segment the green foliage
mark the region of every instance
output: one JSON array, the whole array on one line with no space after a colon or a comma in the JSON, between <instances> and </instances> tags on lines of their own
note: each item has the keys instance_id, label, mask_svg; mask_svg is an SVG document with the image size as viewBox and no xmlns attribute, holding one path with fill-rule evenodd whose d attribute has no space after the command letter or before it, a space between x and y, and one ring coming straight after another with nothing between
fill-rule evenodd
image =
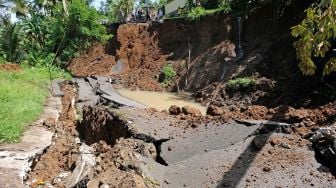
<instances>
[{"instance_id":1,"label":"green foliage","mask_svg":"<svg viewBox=\"0 0 336 188\"><path fill-rule=\"evenodd\" d=\"M81 51L86 49L92 45L92 43L97 41L106 42L110 36L106 34L106 28L100 23L105 17L99 14L94 8L90 7L84 2L80 0L72 0L67 7L68 12L65 14L63 5L60 1L49 9L50 13L47 14L39 9L32 8L30 12L30 17L24 19L22 24L24 27L26 38L24 45L27 53L26 61L32 65L46 65L53 64L59 66L65 66L71 58L76 57Z\"/></svg>"},{"instance_id":2,"label":"green foliage","mask_svg":"<svg viewBox=\"0 0 336 188\"><path fill-rule=\"evenodd\" d=\"M172 65L170 64L166 64L163 68L160 76L162 77L158 80L161 80L162 82L162 86L164 87L169 86L172 82L173 78L176 76L176 73Z\"/></svg>"},{"instance_id":3,"label":"green foliage","mask_svg":"<svg viewBox=\"0 0 336 188\"><path fill-rule=\"evenodd\" d=\"M223 10L224 12L228 12L232 11L232 9L231 5L232 1L230 0L223 0L219 2L219 8Z\"/></svg>"},{"instance_id":4,"label":"green foliage","mask_svg":"<svg viewBox=\"0 0 336 188\"><path fill-rule=\"evenodd\" d=\"M176 73L172 65L170 64L168 64L164 66L162 72L166 81L169 81L173 79L176 75Z\"/></svg>"},{"instance_id":5,"label":"green foliage","mask_svg":"<svg viewBox=\"0 0 336 188\"><path fill-rule=\"evenodd\" d=\"M0 55L2 59L7 61L10 62L16 63L20 62L23 58L24 57L24 53L22 47L22 37L23 39L22 32L22 28L19 24L8 25L10 24L6 25L0 29Z\"/></svg>"},{"instance_id":6,"label":"green foliage","mask_svg":"<svg viewBox=\"0 0 336 188\"><path fill-rule=\"evenodd\" d=\"M205 8L201 7L194 7L196 8L192 8L190 12L188 14L188 19L195 21L197 21L201 19L201 17L205 16L206 15L207 15Z\"/></svg>"},{"instance_id":7,"label":"green foliage","mask_svg":"<svg viewBox=\"0 0 336 188\"><path fill-rule=\"evenodd\" d=\"M314 62L313 58L323 58L322 60L327 61L324 65L323 71L323 75L327 75L335 71L336 71L336 58L334 55L330 56L325 56L330 52L333 47L332 43L336 38L336 0L323 0L318 4L314 4L306 10L306 18L299 25L292 27L292 35L299 38L294 44L298 60L300 61L299 66L304 75L313 75L316 73L317 67L316 61Z\"/></svg>"},{"instance_id":8,"label":"green foliage","mask_svg":"<svg viewBox=\"0 0 336 188\"><path fill-rule=\"evenodd\" d=\"M206 16L210 16L215 14L218 13L222 12L227 13L231 11L231 8L228 6L223 6L216 9L212 9L206 10L206 9L202 7L198 7L192 8L192 10L188 13L187 18L188 19L192 21L199 21L202 17Z\"/></svg>"},{"instance_id":9,"label":"green foliage","mask_svg":"<svg viewBox=\"0 0 336 188\"><path fill-rule=\"evenodd\" d=\"M227 86L228 89L233 90L246 90L251 89L255 84L255 82L252 78L246 77L242 78L236 78L228 81Z\"/></svg>"},{"instance_id":10,"label":"green foliage","mask_svg":"<svg viewBox=\"0 0 336 188\"><path fill-rule=\"evenodd\" d=\"M28 124L36 120L42 111L45 99L48 95L48 90L47 85L50 83L49 78L49 70L46 68L30 68L26 67L20 72L14 72L0 71L0 102L1 106L0 111L0 143L5 142L15 142L19 141L21 135ZM52 78L68 77L69 76L58 70L51 69Z\"/></svg>"},{"instance_id":11,"label":"green foliage","mask_svg":"<svg viewBox=\"0 0 336 188\"><path fill-rule=\"evenodd\" d=\"M102 9L101 7L103 13L108 17L109 22L113 22L111 23L118 22L122 22L126 21L127 17L131 12L133 10L134 4L134 0L107 0L105 4L103 4Z\"/></svg>"}]
</instances>

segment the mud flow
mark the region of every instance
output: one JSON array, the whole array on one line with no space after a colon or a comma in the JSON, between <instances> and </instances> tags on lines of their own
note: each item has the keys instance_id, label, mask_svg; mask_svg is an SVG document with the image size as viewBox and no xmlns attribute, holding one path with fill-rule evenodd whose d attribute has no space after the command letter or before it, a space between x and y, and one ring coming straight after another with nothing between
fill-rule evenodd
<instances>
[{"instance_id":1,"label":"mud flow","mask_svg":"<svg viewBox=\"0 0 336 188\"><path fill-rule=\"evenodd\" d=\"M175 105L180 107L187 106L200 110L203 115L206 115L206 110L207 112L206 106L204 106L199 103L195 102L192 98L190 93L179 93L159 92L155 92L145 91L135 90L119 89L118 92L120 95L149 107L155 108L159 110L160 111L165 110L169 110L169 106Z\"/></svg>"}]
</instances>

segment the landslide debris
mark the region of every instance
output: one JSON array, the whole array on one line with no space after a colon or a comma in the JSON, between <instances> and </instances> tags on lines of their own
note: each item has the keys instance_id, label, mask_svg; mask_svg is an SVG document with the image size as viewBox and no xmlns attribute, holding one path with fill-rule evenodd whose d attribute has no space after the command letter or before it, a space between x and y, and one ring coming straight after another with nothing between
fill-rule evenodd
<instances>
[{"instance_id":1,"label":"landslide debris","mask_svg":"<svg viewBox=\"0 0 336 188\"><path fill-rule=\"evenodd\" d=\"M77 58L73 59L70 63L69 68L71 72L74 76L79 76L79 77L95 75L100 76L108 76L112 75L112 67L116 64L115 57L110 55L105 52L105 47L101 44L95 44L91 47L87 51Z\"/></svg>"},{"instance_id":2,"label":"landslide debris","mask_svg":"<svg viewBox=\"0 0 336 188\"><path fill-rule=\"evenodd\" d=\"M138 88L144 90L148 90L161 91L162 89L157 80L159 74L166 61L167 56L163 55L158 44L156 33L151 33L149 24L123 24L118 27L116 35L117 40L117 44L111 44L114 46L118 46L114 56L108 54L102 45L98 44L95 45L85 53L71 62L69 68L72 74L76 76L89 76L93 75L98 76L112 76L122 79L125 86L134 89ZM120 69L117 74L113 73L114 67L116 60L120 63L121 71Z\"/></svg>"},{"instance_id":3,"label":"landslide debris","mask_svg":"<svg viewBox=\"0 0 336 188\"><path fill-rule=\"evenodd\" d=\"M116 111L106 106L96 105L88 106L84 106L82 110L82 119L78 120L76 116L76 107L80 107L75 103L77 96L77 86L72 82L66 82L62 87L62 91L64 95L62 99L62 111L57 124L48 123L48 127L55 130L55 135L53 139L53 143L39 159L36 159L28 178L27 184L34 187L39 185L61 187L76 187L89 186L97 187L104 186L121 187L154 187L162 183L162 178L156 176L158 174L151 171L155 170L162 171L160 169L162 165L155 161L162 160L159 154L162 140L157 140L146 133L136 129L120 114Z\"/></svg>"}]
</instances>

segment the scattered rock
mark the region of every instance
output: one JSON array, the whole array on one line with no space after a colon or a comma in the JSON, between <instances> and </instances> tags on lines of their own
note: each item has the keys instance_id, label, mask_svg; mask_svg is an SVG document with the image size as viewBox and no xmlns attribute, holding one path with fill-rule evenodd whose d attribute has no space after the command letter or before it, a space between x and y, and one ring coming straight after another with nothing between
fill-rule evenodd
<instances>
[{"instance_id":1,"label":"scattered rock","mask_svg":"<svg viewBox=\"0 0 336 188\"><path fill-rule=\"evenodd\" d=\"M207 109L207 110L206 114L212 116L219 116L223 114L224 112L221 108L213 105L210 105Z\"/></svg>"},{"instance_id":2,"label":"scattered rock","mask_svg":"<svg viewBox=\"0 0 336 188\"><path fill-rule=\"evenodd\" d=\"M272 146L279 145L281 142L279 138L275 137L274 137L270 139L269 142Z\"/></svg>"},{"instance_id":3,"label":"scattered rock","mask_svg":"<svg viewBox=\"0 0 336 188\"><path fill-rule=\"evenodd\" d=\"M286 149L291 149L291 146L288 144L283 142L279 145L282 147Z\"/></svg>"},{"instance_id":4,"label":"scattered rock","mask_svg":"<svg viewBox=\"0 0 336 188\"><path fill-rule=\"evenodd\" d=\"M181 114L181 108L175 105L171 105L173 106L170 106L169 110L169 114L172 115L177 115Z\"/></svg>"},{"instance_id":5,"label":"scattered rock","mask_svg":"<svg viewBox=\"0 0 336 188\"><path fill-rule=\"evenodd\" d=\"M182 113L186 115L198 116L202 116L201 111L195 108L187 106L183 106L185 107L182 107Z\"/></svg>"},{"instance_id":6,"label":"scattered rock","mask_svg":"<svg viewBox=\"0 0 336 188\"><path fill-rule=\"evenodd\" d=\"M309 139L313 144L312 146L316 154L316 157L317 161L324 165L328 167L333 174L336 175L336 126L329 126L331 127L327 127L321 128L314 132L314 133Z\"/></svg>"},{"instance_id":7,"label":"scattered rock","mask_svg":"<svg viewBox=\"0 0 336 188\"><path fill-rule=\"evenodd\" d=\"M268 172L272 170L271 169L270 167L264 167L263 170L264 172Z\"/></svg>"}]
</instances>

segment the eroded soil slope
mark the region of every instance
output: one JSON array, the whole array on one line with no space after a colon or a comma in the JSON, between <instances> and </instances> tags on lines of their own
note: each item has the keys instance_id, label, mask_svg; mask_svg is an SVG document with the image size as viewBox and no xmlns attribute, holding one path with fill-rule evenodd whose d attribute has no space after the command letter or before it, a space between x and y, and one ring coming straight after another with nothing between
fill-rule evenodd
<instances>
[{"instance_id":1,"label":"eroded soil slope","mask_svg":"<svg viewBox=\"0 0 336 188\"><path fill-rule=\"evenodd\" d=\"M161 90L160 84L157 81L159 73L165 62L166 58L162 53L158 45L157 37L155 33L150 33L148 24L126 24L118 26L117 33L114 34L118 41L113 40L114 44L109 44L112 48L117 49L116 52L110 53L115 55L115 56L107 54L108 49L105 50L102 45L96 45L78 58L73 60L69 67L73 75L78 76L88 76L92 75L101 76L114 76L122 79L125 86L132 88L139 88L145 90ZM118 68L114 67L116 60Z\"/></svg>"}]
</instances>

